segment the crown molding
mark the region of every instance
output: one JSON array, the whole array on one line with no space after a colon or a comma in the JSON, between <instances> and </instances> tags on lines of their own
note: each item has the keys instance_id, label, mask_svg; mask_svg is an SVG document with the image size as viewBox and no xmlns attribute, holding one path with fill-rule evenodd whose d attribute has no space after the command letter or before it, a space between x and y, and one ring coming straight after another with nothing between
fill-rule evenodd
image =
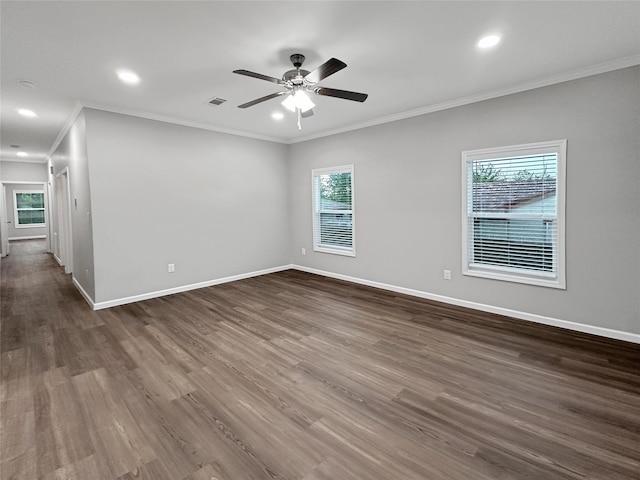
<instances>
[{"instance_id":1,"label":"crown molding","mask_svg":"<svg viewBox=\"0 0 640 480\"><path fill-rule=\"evenodd\" d=\"M640 64L640 54L630 56L551 76L513 86L508 88L493 90L473 95L450 100L443 102L382 117L357 124L289 140L287 144L301 143L311 140L401 120L449 109L496 98L553 85L638 65Z\"/></svg>"},{"instance_id":2,"label":"crown molding","mask_svg":"<svg viewBox=\"0 0 640 480\"><path fill-rule=\"evenodd\" d=\"M0 162L6 162L23 163L46 164L48 163L48 159L45 157L41 158L0 158Z\"/></svg>"},{"instance_id":3,"label":"crown molding","mask_svg":"<svg viewBox=\"0 0 640 480\"><path fill-rule=\"evenodd\" d=\"M76 101L73 108L64 123L61 129L47 154L47 159L50 159L66 135L73 125L78 116L82 110L83 106L79 101Z\"/></svg>"},{"instance_id":4,"label":"crown molding","mask_svg":"<svg viewBox=\"0 0 640 480\"><path fill-rule=\"evenodd\" d=\"M606 62L524 83L507 88L487 91L482 93L454 99L398 113L343 127L301 137L285 139L254 134L238 130L228 129L201 122L192 121L171 116L102 104L90 102L81 103L77 102L48 153L47 158L51 156L71 127L83 108L88 108L120 114L221 133L277 143L290 145L388 123L501 97L536 89L638 65L640 65L640 53Z\"/></svg>"},{"instance_id":5,"label":"crown molding","mask_svg":"<svg viewBox=\"0 0 640 480\"><path fill-rule=\"evenodd\" d=\"M277 143L287 143L281 139L273 137L259 135L237 130L221 128L207 123L192 121L171 116L142 111L90 102L85 102L82 107L103 111L147 119L172 124L195 128L221 133Z\"/></svg>"}]
</instances>

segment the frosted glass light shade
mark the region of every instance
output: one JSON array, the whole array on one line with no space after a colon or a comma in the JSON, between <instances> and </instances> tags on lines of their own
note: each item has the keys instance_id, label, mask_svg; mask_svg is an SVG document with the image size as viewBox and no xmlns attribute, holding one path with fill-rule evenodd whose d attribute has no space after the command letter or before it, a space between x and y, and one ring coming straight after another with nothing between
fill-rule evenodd
<instances>
[{"instance_id":1,"label":"frosted glass light shade","mask_svg":"<svg viewBox=\"0 0 640 480\"><path fill-rule=\"evenodd\" d=\"M282 103L283 106L293 112L295 112L298 107L302 112L306 112L316 106L315 105L304 91L299 90L292 95L288 95L286 99Z\"/></svg>"}]
</instances>

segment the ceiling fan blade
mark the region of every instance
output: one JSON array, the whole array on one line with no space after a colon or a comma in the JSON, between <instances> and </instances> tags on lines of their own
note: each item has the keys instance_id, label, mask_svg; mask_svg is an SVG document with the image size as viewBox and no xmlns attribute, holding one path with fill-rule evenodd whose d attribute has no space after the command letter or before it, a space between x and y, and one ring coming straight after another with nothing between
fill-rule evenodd
<instances>
[{"instance_id":1,"label":"ceiling fan blade","mask_svg":"<svg viewBox=\"0 0 640 480\"><path fill-rule=\"evenodd\" d=\"M332 58L305 76L306 80L312 83L316 83L346 67L346 63L343 62L335 58Z\"/></svg>"},{"instance_id":2,"label":"ceiling fan blade","mask_svg":"<svg viewBox=\"0 0 640 480\"><path fill-rule=\"evenodd\" d=\"M234 70L233 73L234 73L251 77L260 79L279 84L284 84L283 80L257 73L242 69L238 70Z\"/></svg>"},{"instance_id":3,"label":"ceiling fan blade","mask_svg":"<svg viewBox=\"0 0 640 480\"><path fill-rule=\"evenodd\" d=\"M319 87L314 90L316 94L326 96L330 96L359 102L363 102L368 98L368 94L361 93L343 90L321 87Z\"/></svg>"},{"instance_id":4,"label":"ceiling fan blade","mask_svg":"<svg viewBox=\"0 0 640 480\"><path fill-rule=\"evenodd\" d=\"M302 118L306 118L310 117L314 115L314 113L312 109L310 109L306 111L301 113Z\"/></svg>"},{"instance_id":5,"label":"ceiling fan blade","mask_svg":"<svg viewBox=\"0 0 640 480\"><path fill-rule=\"evenodd\" d=\"M245 108L253 106L257 104L285 94L286 94L290 93L286 91L282 91L265 96L243 104L238 106L238 108Z\"/></svg>"}]
</instances>

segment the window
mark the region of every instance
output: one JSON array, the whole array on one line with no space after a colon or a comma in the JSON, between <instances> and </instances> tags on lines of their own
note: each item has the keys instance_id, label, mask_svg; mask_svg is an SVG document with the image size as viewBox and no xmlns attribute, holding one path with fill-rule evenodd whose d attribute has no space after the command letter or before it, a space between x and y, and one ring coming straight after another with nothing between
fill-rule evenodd
<instances>
[{"instance_id":1,"label":"window","mask_svg":"<svg viewBox=\"0 0 640 480\"><path fill-rule=\"evenodd\" d=\"M334 168L316 169L312 170L313 214L313 227L314 251L344 255L355 256L354 235L353 185L353 166L343 166Z\"/></svg>"},{"instance_id":2,"label":"window","mask_svg":"<svg viewBox=\"0 0 640 480\"><path fill-rule=\"evenodd\" d=\"M564 254L564 183L566 140L556 141L463 152L463 274L473 276L565 289Z\"/></svg>"},{"instance_id":3,"label":"window","mask_svg":"<svg viewBox=\"0 0 640 480\"><path fill-rule=\"evenodd\" d=\"M44 196L44 192L40 191L35 191L15 190L14 206L15 228L40 227L46 226L45 219Z\"/></svg>"}]
</instances>

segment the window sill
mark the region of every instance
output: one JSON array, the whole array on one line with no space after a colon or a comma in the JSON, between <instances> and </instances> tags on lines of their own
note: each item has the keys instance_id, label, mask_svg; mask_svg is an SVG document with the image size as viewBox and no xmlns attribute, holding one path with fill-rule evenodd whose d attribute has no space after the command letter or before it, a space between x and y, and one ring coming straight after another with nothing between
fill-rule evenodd
<instances>
[{"instance_id":1,"label":"window sill","mask_svg":"<svg viewBox=\"0 0 640 480\"><path fill-rule=\"evenodd\" d=\"M40 228L47 227L47 224L37 224L21 225L17 225L17 223L14 227L14 228L19 229L36 228Z\"/></svg>"},{"instance_id":2,"label":"window sill","mask_svg":"<svg viewBox=\"0 0 640 480\"><path fill-rule=\"evenodd\" d=\"M346 249L334 247L329 247L317 245L318 246L314 246L313 250L317 252L324 253L346 256L355 257L355 249Z\"/></svg>"},{"instance_id":3,"label":"window sill","mask_svg":"<svg viewBox=\"0 0 640 480\"><path fill-rule=\"evenodd\" d=\"M472 269L467 269L462 272L463 275L488 279L539 286L566 290L566 285L564 281L558 278L547 278L528 276L525 274L514 274L506 272L501 272Z\"/></svg>"}]
</instances>

